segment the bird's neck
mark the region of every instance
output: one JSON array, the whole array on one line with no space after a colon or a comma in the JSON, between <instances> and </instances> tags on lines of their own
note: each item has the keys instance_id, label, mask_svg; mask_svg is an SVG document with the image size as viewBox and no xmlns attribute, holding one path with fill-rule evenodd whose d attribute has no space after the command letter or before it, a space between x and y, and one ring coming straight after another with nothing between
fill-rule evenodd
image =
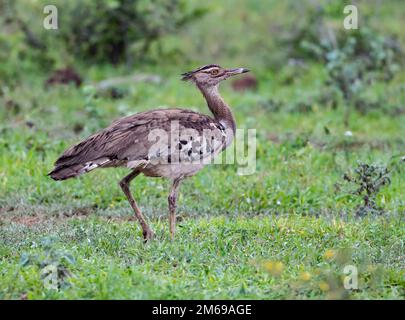
<instances>
[{"instance_id":1,"label":"bird's neck","mask_svg":"<svg viewBox=\"0 0 405 320\"><path fill-rule=\"evenodd\" d=\"M236 128L236 123L234 117L230 108L224 101L220 95L218 90L218 86L208 87L198 86L204 97L210 110L214 116L215 120L221 123L226 128L231 128L235 134Z\"/></svg>"}]
</instances>

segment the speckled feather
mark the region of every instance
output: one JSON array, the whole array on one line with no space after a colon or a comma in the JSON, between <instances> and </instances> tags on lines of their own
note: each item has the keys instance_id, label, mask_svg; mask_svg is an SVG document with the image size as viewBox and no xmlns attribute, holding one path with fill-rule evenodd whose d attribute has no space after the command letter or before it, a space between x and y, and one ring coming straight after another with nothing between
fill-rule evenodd
<instances>
[{"instance_id":1,"label":"speckled feather","mask_svg":"<svg viewBox=\"0 0 405 320\"><path fill-rule=\"evenodd\" d=\"M50 173L51 177L57 180L62 180L73 177L92 170L98 167L127 166L128 162L135 163L144 160L148 161L152 160L149 151L155 142L148 139L149 133L155 129L165 130L170 137L171 125L174 121L177 121L180 129L180 137L185 129L194 129L200 136L204 130L214 130L213 134L220 138L224 133L224 129L220 123L214 119L206 115L188 110L180 109L157 109L140 113L116 120L108 127L66 150L55 163L55 169ZM184 150L189 157L182 157L182 161L189 161L196 160L196 152L199 159L222 150L225 142L216 143L215 148L205 150L200 147L198 150L186 149L184 142L178 146ZM166 161L168 155L162 152L161 154L154 154L154 162Z\"/></svg>"}]
</instances>

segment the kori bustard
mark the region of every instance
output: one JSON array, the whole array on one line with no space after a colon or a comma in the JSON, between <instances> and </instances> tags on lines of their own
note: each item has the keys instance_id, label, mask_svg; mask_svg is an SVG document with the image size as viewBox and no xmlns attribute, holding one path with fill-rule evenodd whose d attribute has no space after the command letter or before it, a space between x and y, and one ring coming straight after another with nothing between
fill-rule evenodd
<instances>
[{"instance_id":1,"label":"kori bustard","mask_svg":"<svg viewBox=\"0 0 405 320\"><path fill-rule=\"evenodd\" d=\"M168 199L169 211L170 235L173 240L175 232L177 190L180 183L183 179L194 175L230 144L235 134L236 124L231 110L221 97L218 90L220 82L232 76L247 72L245 68L227 69L214 64L201 67L195 70L182 74L182 80L193 82L202 93L213 116L214 117L184 109L157 109L139 113L116 120L108 127L92 135L83 141L67 149L55 162L55 168L48 174L55 180L63 180L75 177L98 168L115 167L128 167L132 171L121 180L119 184L127 198L141 226L145 241L154 237L153 233L130 191L130 182L141 173L150 177L162 177L170 179L172 182Z\"/></svg>"}]
</instances>

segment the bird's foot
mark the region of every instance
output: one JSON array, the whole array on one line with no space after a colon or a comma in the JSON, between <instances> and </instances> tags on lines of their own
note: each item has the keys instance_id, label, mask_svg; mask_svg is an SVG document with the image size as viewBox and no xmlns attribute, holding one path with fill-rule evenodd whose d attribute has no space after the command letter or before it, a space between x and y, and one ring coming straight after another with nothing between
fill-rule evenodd
<instances>
[{"instance_id":1,"label":"bird's foot","mask_svg":"<svg viewBox=\"0 0 405 320\"><path fill-rule=\"evenodd\" d=\"M152 230L148 229L146 230L144 230L143 233L144 242L146 243L147 242L150 240L152 240L155 236L154 232Z\"/></svg>"}]
</instances>

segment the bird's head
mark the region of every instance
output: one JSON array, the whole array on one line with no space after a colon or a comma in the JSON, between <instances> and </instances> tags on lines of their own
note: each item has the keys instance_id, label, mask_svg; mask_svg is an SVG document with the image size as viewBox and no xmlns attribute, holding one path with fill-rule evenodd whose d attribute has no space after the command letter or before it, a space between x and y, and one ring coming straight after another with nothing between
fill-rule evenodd
<instances>
[{"instance_id":1,"label":"bird's head","mask_svg":"<svg viewBox=\"0 0 405 320\"><path fill-rule=\"evenodd\" d=\"M182 74L182 81L189 81L194 82L197 86L202 87L213 87L218 85L221 81L225 80L230 77L236 75L243 73L249 72L249 70L244 68L226 69L218 65L212 64L211 65L207 65L199 68L195 70L187 72Z\"/></svg>"}]
</instances>

